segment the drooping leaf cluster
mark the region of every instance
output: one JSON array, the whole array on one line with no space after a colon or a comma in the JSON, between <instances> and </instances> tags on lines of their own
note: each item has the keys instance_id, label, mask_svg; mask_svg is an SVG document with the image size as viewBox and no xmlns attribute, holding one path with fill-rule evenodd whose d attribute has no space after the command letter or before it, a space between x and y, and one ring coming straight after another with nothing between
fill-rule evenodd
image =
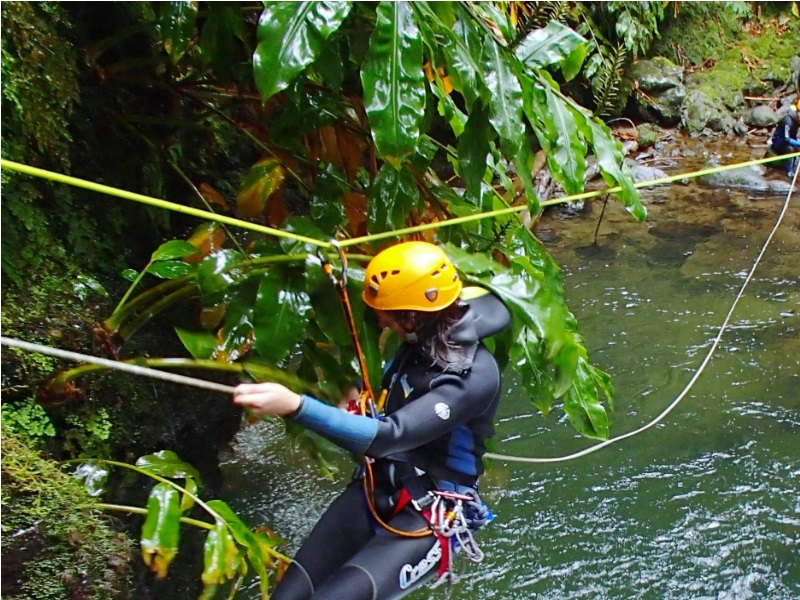
<instances>
[{"instance_id":1,"label":"drooping leaf cluster","mask_svg":"<svg viewBox=\"0 0 800 600\"><path fill-rule=\"evenodd\" d=\"M223 121L253 150L254 159L234 193L224 191L222 182L192 181L186 156L167 155L166 159L191 184L193 195L215 209L234 213L316 240L372 236L348 251L350 295L372 385L378 386L382 361L378 332L368 326L360 296L363 262L394 238L390 232L408 226L441 223L453 217L468 217L521 202L535 215L540 209L533 185L534 156L537 151L568 194L583 191L588 155L592 153L607 184L621 187L620 200L640 221L646 215L623 162L619 145L604 124L564 94L554 76L569 81L579 73L587 51L586 39L561 23L522 29L506 3L412 2L267 2L257 16L236 3L156 3L159 43L150 50L162 79L183 118L169 123L177 137L194 125ZM202 306L197 327L177 332L196 361L215 361L222 367L244 361L256 378L280 368L331 399L358 375L351 341L336 294L321 269L321 260L337 261L335 254L318 255L314 246L290 240L243 239L216 225L205 225L186 241L163 244L133 279L134 285L105 325L124 341L166 307L194 299ZM607 376L590 364L574 319L565 304L558 267L516 216L509 213L415 235L444 244L466 278L489 287L509 304L515 318L514 334L499 347L519 372L532 401L545 412L561 401L573 425L587 437L607 437L608 419L603 399L613 396ZM151 274L167 280L142 291ZM159 129L139 127L139 133L149 140ZM116 73L114 65L102 64L103 74ZM121 43L112 37L102 49Z\"/></svg>"},{"instance_id":2,"label":"drooping leaf cluster","mask_svg":"<svg viewBox=\"0 0 800 600\"><path fill-rule=\"evenodd\" d=\"M270 587L288 565L288 559L274 549L282 542L272 533L260 529L252 530L220 499L205 501L200 499L203 483L197 470L170 451L162 451L138 458L135 465L105 460L97 460L81 464L74 474L85 486L90 495L97 496L101 494L109 474L109 466L129 469L157 481L150 491L146 508L98 503L99 507L109 510L143 514L145 518L141 529L140 546L143 561L159 580L166 577L180 548L182 526L191 525L208 530L204 546L204 566L201 578L203 585L202 598L212 598L222 589L231 594L235 592L251 568L257 575L262 598L269 598ZM193 509L203 514L202 520L189 517Z\"/></svg>"}]
</instances>

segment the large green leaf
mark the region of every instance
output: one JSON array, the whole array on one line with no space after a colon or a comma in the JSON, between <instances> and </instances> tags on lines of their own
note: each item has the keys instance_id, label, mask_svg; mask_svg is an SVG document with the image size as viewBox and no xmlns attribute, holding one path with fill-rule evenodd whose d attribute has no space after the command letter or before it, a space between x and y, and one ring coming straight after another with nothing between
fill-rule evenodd
<instances>
[{"instance_id":1,"label":"large green leaf","mask_svg":"<svg viewBox=\"0 0 800 600\"><path fill-rule=\"evenodd\" d=\"M548 155L548 165L557 164L561 168L553 174L562 176L557 179L569 196L583 191L585 183L584 178L586 167L586 146L580 135L572 112L567 105L550 87L546 85L545 92L547 98L548 116L552 120L557 136Z\"/></svg>"},{"instance_id":2,"label":"large green leaf","mask_svg":"<svg viewBox=\"0 0 800 600\"><path fill-rule=\"evenodd\" d=\"M545 415L549 414L555 399L555 387L551 373L547 371L547 366L542 356L541 341L529 327L523 327L518 335L509 352L511 363L515 365L521 379L522 384L531 402Z\"/></svg>"},{"instance_id":3,"label":"large green leaf","mask_svg":"<svg viewBox=\"0 0 800 600\"><path fill-rule=\"evenodd\" d=\"M393 230L405 226L406 220L411 211L419 206L419 194L410 171L406 169L397 170L391 165L387 163L382 166L373 183L369 205L368 222L369 232L374 233Z\"/></svg>"},{"instance_id":4,"label":"large green leaf","mask_svg":"<svg viewBox=\"0 0 800 600\"><path fill-rule=\"evenodd\" d=\"M259 20L258 31L258 44L253 57L253 65L257 86L264 101L287 87L302 70L313 62L322 50L325 40L340 27L352 8L352 1L316 1L294 2L275 1L264 3L265 7Z\"/></svg>"},{"instance_id":5,"label":"large green leaf","mask_svg":"<svg viewBox=\"0 0 800 600\"><path fill-rule=\"evenodd\" d=\"M235 250L223 249L212 254L205 258L197 270L196 279L201 295L206 304L214 304L224 299L232 292L234 287L244 281L247 277L247 271L244 264L245 260L244 256Z\"/></svg>"},{"instance_id":6,"label":"large green leaf","mask_svg":"<svg viewBox=\"0 0 800 600\"><path fill-rule=\"evenodd\" d=\"M425 79L422 67L422 41L408 1L390 2L384 1L377 7L377 21L370 40L369 50L361 72L365 106L379 156L397 166L416 149L421 133L420 128L425 113Z\"/></svg>"},{"instance_id":7,"label":"large green leaf","mask_svg":"<svg viewBox=\"0 0 800 600\"><path fill-rule=\"evenodd\" d=\"M576 123L583 134L591 142L600 171L607 185L612 186L620 186L622 190L616 193L628 211L639 222L645 221L647 213L646 209L642 204L638 190L634 186L634 181L629 168L625 163L620 143L616 141L607 126L598 120L585 114L577 108L573 110Z\"/></svg>"},{"instance_id":8,"label":"large green leaf","mask_svg":"<svg viewBox=\"0 0 800 600\"><path fill-rule=\"evenodd\" d=\"M159 261L153 263L147 268L147 272L162 279L174 279L191 273L196 270L196 266L180 261Z\"/></svg>"},{"instance_id":9,"label":"large green leaf","mask_svg":"<svg viewBox=\"0 0 800 600\"><path fill-rule=\"evenodd\" d=\"M245 41L243 21L239 4L235 2L224 1L208 2L208 16L202 30L200 44L205 60L210 63L216 75L225 82L230 78L235 61L236 40Z\"/></svg>"},{"instance_id":10,"label":"large green leaf","mask_svg":"<svg viewBox=\"0 0 800 600\"><path fill-rule=\"evenodd\" d=\"M235 540L238 544L246 548L249 561L259 577L259 585L263 596L267 593L269 583L266 565L270 564L270 556L265 552L264 548L255 535L230 508L223 500L211 500L206 504L224 520Z\"/></svg>"},{"instance_id":11,"label":"large green leaf","mask_svg":"<svg viewBox=\"0 0 800 600\"><path fill-rule=\"evenodd\" d=\"M608 419L600 399L600 393L605 394L611 403L613 391L606 375L588 365L586 351L576 330L575 319L566 307L558 266L524 227L520 226L509 236L509 268L502 267L485 254L472 254L448 245L447 249L459 270L467 274L468 279L490 289L502 299L512 313L518 334L510 353L512 363L522 376L522 382L533 403L545 414L549 411L555 399L563 398L569 405L568 417L579 432L590 437L601 437L608 434Z\"/></svg>"},{"instance_id":12,"label":"large green leaf","mask_svg":"<svg viewBox=\"0 0 800 600\"><path fill-rule=\"evenodd\" d=\"M532 30L515 48L515 54L527 69L532 69L545 67L567 61L567 73L574 76L575 66L579 67L586 53L586 40L572 29L556 21L551 21L545 28Z\"/></svg>"},{"instance_id":13,"label":"large green leaf","mask_svg":"<svg viewBox=\"0 0 800 600\"><path fill-rule=\"evenodd\" d=\"M160 245L151 255L151 261L165 261L195 255L199 253L199 249L187 241L181 240L170 240Z\"/></svg>"},{"instance_id":14,"label":"large green leaf","mask_svg":"<svg viewBox=\"0 0 800 600\"><path fill-rule=\"evenodd\" d=\"M176 478L193 479L198 485L202 485L202 480L198 471L190 464L180 459L178 455L174 452L169 450L165 450L141 457L136 461L135 465L156 475L169 478Z\"/></svg>"},{"instance_id":15,"label":"large green leaf","mask_svg":"<svg viewBox=\"0 0 800 600\"><path fill-rule=\"evenodd\" d=\"M481 185L486 171L487 156L489 152L490 138L490 128L488 118L488 112L480 102L474 105L465 129L459 140L458 147L459 174L465 185L468 196L473 199L479 198Z\"/></svg>"},{"instance_id":16,"label":"large green leaf","mask_svg":"<svg viewBox=\"0 0 800 600\"><path fill-rule=\"evenodd\" d=\"M152 490L148 500L147 509L147 515L142 530L140 544L144 562L155 574L158 579L162 579L167 575L169 568L177 553L179 544L181 511L180 506L180 494L176 489L165 483L159 483Z\"/></svg>"},{"instance_id":17,"label":"large green leaf","mask_svg":"<svg viewBox=\"0 0 800 600\"><path fill-rule=\"evenodd\" d=\"M221 585L232 579L238 573L246 573L246 564L226 524L220 521L216 523L214 528L208 534L204 546L204 568L201 578L205 586Z\"/></svg>"},{"instance_id":18,"label":"large green leaf","mask_svg":"<svg viewBox=\"0 0 800 600\"><path fill-rule=\"evenodd\" d=\"M206 331L192 331L178 327L174 327L179 338L194 359L207 359L212 357L217 344L216 338L213 333Z\"/></svg>"},{"instance_id":19,"label":"large green leaf","mask_svg":"<svg viewBox=\"0 0 800 600\"><path fill-rule=\"evenodd\" d=\"M487 34L484 44L483 62L485 82L492 95L489 104L489 117L490 121L500 137L503 156L510 160L514 159L523 143L526 143L525 130L522 124L523 105L521 85L515 73L507 50L496 42L492 36Z\"/></svg>"},{"instance_id":20,"label":"large green leaf","mask_svg":"<svg viewBox=\"0 0 800 600\"><path fill-rule=\"evenodd\" d=\"M564 397L564 409L570 421L579 433L587 437L599 439L607 439L609 435L609 422L607 413L600 400L595 379L592 375L592 367L582 357L578 362L573 380L573 384Z\"/></svg>"},{"instance_id":21,"label":"large green leaf","mask_svg":"<svg viewBox=\"0 0 800 600\"><path fill-rule=\"evenodd\" d=\"M159 26L164 47L172 62L177 63L188 49L193 40L195 23L198 10L198 3L193 1L179 0L177 1L169 1L160 3Z\"/></svg>"},{"instance_id":22,"label":"large green leaf","mask_svg":"<svg viewBox=\"0 0 800 600\"><path fill-rule=\"evenodd\" d=\"M261 280L253 313L253 322L254 344L260 356L268 360L277 362L285 358L303 336L309 318L310 306L309 298L304 289L302 279L291 271L273 267Z\"/></svg>"}]
</instances>

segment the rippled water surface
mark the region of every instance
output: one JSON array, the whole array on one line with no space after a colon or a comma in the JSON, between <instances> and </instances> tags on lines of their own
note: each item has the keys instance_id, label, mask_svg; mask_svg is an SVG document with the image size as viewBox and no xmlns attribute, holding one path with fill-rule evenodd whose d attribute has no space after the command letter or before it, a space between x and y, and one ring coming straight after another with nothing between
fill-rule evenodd
<instances>
[{"instance_id":1,"label":"rippled water surface","mask_svg":"<svg viewBox=\"0 0 800 600\"><path fill-rule=\"evenodd\" d=\"M478 567L460 560L456 569L465 577L452 591L453 598L544 599L760 599L795 600L800 598L800 249L800 198L796 198L737 309L712 360L685 399L659 426L578 460L552 465L531 465L494 461L483 482L483 491L498 518L479 538L488 558ZM685 185L647 194L649 217L645 225L634 224L620 207L608 205L596 246L591 243L601 204L588 207L579 219L563 220L551 214L538 226L548 248L562 266L568 302L577 317L593 362L613 375L617 395L612 434L619 435L651 421L675 399L697 371L782 206L784 198L751 198L744 194ZM284 536L292 553L348 477L351 466L343 457L340 477L330 482L307 465L303 453L292 449L273 425L261 424L244 430L224 462L229 502L252 524L267 523ZM534 412L511 376L506 377L507 393L497 423L496 452L529 456L560 456L583 448L591 443L576 436L557 410L546 418ZM420 591L413 598L446 598L448 590Z\"/></svg>"}]
</instances>

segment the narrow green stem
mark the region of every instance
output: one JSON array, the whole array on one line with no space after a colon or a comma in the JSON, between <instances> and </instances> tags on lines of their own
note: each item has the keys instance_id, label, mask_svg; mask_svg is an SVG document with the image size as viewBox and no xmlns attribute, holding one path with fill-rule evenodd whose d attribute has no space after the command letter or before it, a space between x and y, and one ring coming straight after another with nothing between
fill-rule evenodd
<instances>
[{"instance_id":1,"label":"narrow green stem","mask_svg":"<svg viewBox=\"0 0 800 600\"><path fill-rule=\"evenodd\" d=\"M215 521L224 523L228 525L226 520L204 502L195 494L189 491L185 488L168 479L134 465L118 461L106 459L95 459L95 462L126 468L166 484L195 501L195 503L209 514ZM288 563L290 559L282 554L268 547L262 549L275 558ZM86 459L71 459L63 462L67 463L82 462Z\"/></svg>"},{"instance_id":2,"label":"narrow green stem","mask_svg":"<svg viewBox=\"0 0 800 600\"><path fill-rule=\"evenodd\" d=\"M134 514L147 515L149 511L145 508L122 505L103 503L97 503L97 507L105 510L130 513ZM209 530L213 530L215 526L212 524L188 517L181 517L180 520L183 523L205 529Z\"/></svg>"},{"instance_id":3,"label":"narrow green stem","mask_svg":"<svg viewBox=\"0 0 800 600\"><path fill-rule=\"evenodd\" d=\"M118 304L112 314L117 313L124 304L141 281L144 276L149 268L152 264L152 260L147 263L147 264L143 270L139 273Z\"/></svg>"}]
</instances>

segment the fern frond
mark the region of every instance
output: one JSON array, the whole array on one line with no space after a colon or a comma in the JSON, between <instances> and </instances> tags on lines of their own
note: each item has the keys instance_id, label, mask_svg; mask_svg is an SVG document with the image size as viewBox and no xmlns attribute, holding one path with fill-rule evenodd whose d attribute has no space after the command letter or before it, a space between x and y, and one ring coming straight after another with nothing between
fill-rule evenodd
<instances>
[{"instance_id":1,"label":"fern frond","mask_svg":"<svg viewBox=\"0 0 800 600\"><path fill-rule=\"evenodd\" d=\"M619 108L618 104L620 100L620 86L627 57L627 52L623 44L619 43L613 50L611 56L605 56L601 68L593 82L593 89L595 105L595 115L602 117L610 116L615 110Z\"/></svg>"}]
</instances>

